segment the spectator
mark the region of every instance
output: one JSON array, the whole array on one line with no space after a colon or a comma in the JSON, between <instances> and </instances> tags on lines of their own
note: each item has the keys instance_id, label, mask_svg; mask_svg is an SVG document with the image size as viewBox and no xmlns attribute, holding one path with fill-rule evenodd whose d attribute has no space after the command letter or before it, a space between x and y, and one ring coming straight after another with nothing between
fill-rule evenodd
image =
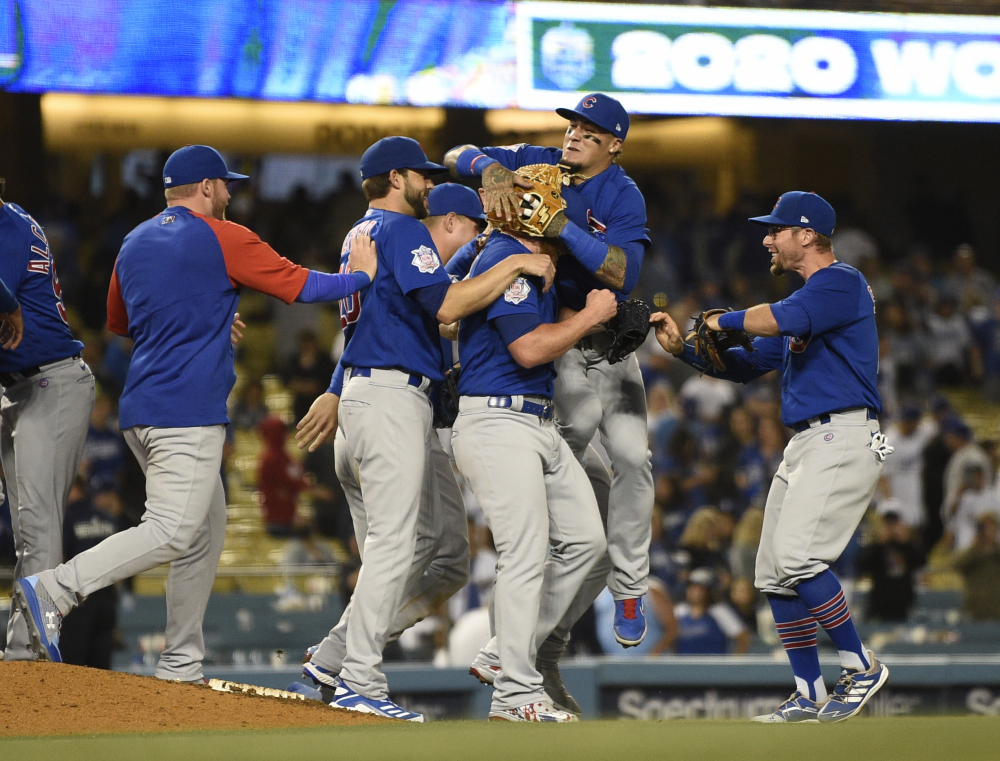
<instances>
[{"instance_id":1,"label":"spectator","mask_svg":"<svg viewBox=\"0 0 1000 761\"><path fill-rule=\"evenodd\" d=\"M262 420L257 429L265 445L258 462L257 477L257 487L261 496L261 506L267 531L273 537L282 538L292 536L299 494L306 489L307 484L301 464L290 457L285 450L287 430L279 416L271 415Z\"/></svg>"},{"instance_id":2,"label":"spectator","mask_svg":"<svg viewBox=\"0 0 1000 761\"><path fill-rule=\"evenodd\" d=\"M961 552L970 547L975 540L978 520L982 515L1000 513L1000 499L992 486L988 483L985 468L977 463L969 463L964 467L958 496L953 511L945 515L946 536L951 537L954 551Z\"/></svg>"},{"instance_id":3,"label":"spectator","mask_svg":"<svg viewBox=\"0 0 1000 761\"><path fill-rule=\"evenodd\" d=\"M752 583L755 577L755 569L756 557L762 531L764 515L763 509L754 507L745 511L734 529L732 545L729 550L729 564L734 580L745 579Z\"/></svg>"},{"instance_id":4,"label":"spectator","mask_svg":"<svg viewBox=\"0 0 1000 761\"><path fill-rule=\"evenodd\" d=\"M292 539L286 545L282 554L282 563L285 567L296 566L334 566L336 562L334 555L328 547L316 539L314 523L310 520L300 516L295 519L292 531Z\"/></svg>"},{"instance_id":5,"label":"spectator","mask_svg":"<svg viewBox=\"0 0 1000 761\"><path fill-rule=\"evenodd\" d=\"M733 608L740 617L749 632L756 633L757 627L758 610L762 601L762 597L754 585L753 580L746 578L738 578L733 581L730 593L730 601Z\"/></svg>"},{"instance_id":6,"label":"spectator","mask_svg":"<svg viewBox=\"0 0 1000 761\"><path fill-rule=\"evenodd\" d=\"M303 460L303 465L308 478L313 484L311 491L314 517L316 529L321 536L338 539L346 546L349 539L354 533L353 522L345 495L336 474L336 464L334 448L332 440L326 440L313 451L307 451Z\"/></svg>"},{"instance_id":7,"label":"spectator","mask_svg":"<svg viewBox=\"0 0 1000 761\"><path fill-rule=\"evenodd\" d=\"M282 378L294 395L294 421L299 421L304 417L315 399L327 389L336 366L328 354L321 352L316 336L311 330L301 331L298 337L298 352L287 366Z\"/></svg>"},{"instance_id":8,"label":"spectator","mask_svg":"<svg viewBox=\"0 0 1000 761\"><path fill-rule=\"evenodd\" d=\"M949 460L943 475L944 496L941 505L941 515L945 528L952 528L950 524L951 518L956 512L962 491L968 490L974 477L971 473L973 466L981 469L986 483L992 483L992 466L988 454L972 440L972 430L957 418L949 418L942 423L942 429L944 444L953 454Z\"/></svg>"},{"instance_id":9,"label":"spectator","mask_svg":"<svg viewBox=\"0 0 1000 761\"><path fill-rule=\"evenodd\" d=\"M767 487L765 475L766 466L759 446L755 421L745 407L735 407L730 416L730 430L733 444L737 447L735 457L728 465L740 499L741 507L763 504Z\"/></svg>"},{"instance_id":10,"label":"spectator","mask_svg":"<svg viewBox=\"0 0 1000 761\"><path fill-rule=\"evenodd\" d=\"M247 381L241 390L230 416L232 427L238 430L254 430L269 413L264 400L264 388L259 379L254 378Z\"/></svg>"},{"instance_id":11,"label":"spectator","mask_svg":"<svg viewBox=\"0 0 1000 761\"><path fill-rule=\"evenodd\" d=\"M62 658L65 663L109 670L115 638L117 589L112 585L93 592L76 608L64 617L59 642ZM99 506L89 497L83 477L78 476L72 488L63 525L63 555L65 561L94 547L106 538L120 531L120 502L114 492L106 492Z\"/></svg>"},{"instance_id":12,"label":"spectator","mask_svg":"<svg viewBox=\"0 0 1000 761\"><path fill-rule=\"evenodd\" d=\"M911 396L924 396L930 385L926 375L926 338L901 302L895 299L887 302L882 310L882 323L879 330L881 338L888 342L894 368L896 393L904 397Z\"/></svg>"},{"instance_id":13,"label":"spectator","mask_svg":"<svg viewBox=\"0 0 1000 761\"><path fill-rule=\"evenodd\" d=\"M117 420L113 419L114 401L105 391L99 390L96 396L85 443L81 466L89 493L94 494L110 491L118 493L121 486L121 476L125 455L125 443L117 424Z\"/></svg>"},{"instance_id":14,"label":"spectator","mask_svg":"<svg viewBox=\"0 0 1000 761\"><path fill-rule=\"evenodd\" d=\"M932 398L929 406L939 433L928 443L923 452L923 471L924 528L923 547L928 551L936 545L944 532L941 507L944 500L944 474L953 452L945 442L945 435L943 429L944 421L954 415L950 405L942 395Z\"/></svg>"},{"instance_id":15,"label":"spectator","mask_svg":"<svg viewBox=\"0 0 1000 761\"><path fill-rule=\"evenodd\" d=\"M901 408L899 419L888 427L887 437L895 448L893 455L884 464L879 490L879 512L885 512L887 504L895 504L894 508L903 524L913 529L919 529L926 522L923 501L923 451L937 433L937 426L932 420L921 422L922 415L919 407L913 404L906 404Z\"/></svg>"},{"instance_id":16,"label":"spectator","mask_svg":"<svg viewBox=\"0 0 1000 761\"><path fill-rule=\"evenodd\" d=\"M976 378L981 377L981 359L964 316L956 310L956 298L948 293L939 298L933 312L926 314L928 357L928 361L936 383L942 386L954 387L960 385L969 377Z\"/></svg>"},{"instance_id":17,"label":"spectator","mask_svg":"<svg viewBox=\"0 0 1000 761\"><path fill-rule=\"evenodd\" d=\"M657 655L669 652L673 646L678 634L674 603L665 585L654 577L650 577L648 591L644 599L644 605L646 613L647 629L644 639L638 646L629 648L623 653L620 645L613 636L614 600L609 590L605 588L594 603L597 636L604 654L635 656Z\"/></svg>"},{"instance_id":18,"label":"spectator","mask_svg":"<svg viewBox=\"0 0 1000 761\"><path fill-rule=\"evenodd\" d=\"M660 506L654 503L653 514L651 521L651 540L649 554L649 562L650 574L664 583L668 589L673 587L676 582L677 566L672 558L669 538L664 530L663 515Z\"/></svg>"},{"instance_id":19,"label":"spectator","mask_svg":"<svg viewBox=\"0 0 1000 761\"><path fill-rule=\"evenodd\" d=\"M955 295L961 312L967 312L974 307L989 304L996 287L996 280L989 272L977 266L973 247L967 243L957 246L952 258L952 272L945 282L946 291Z\"/></svg>"},{"instance_id":20,"label":"spectator","mask_svg":"<svg viewBox=\"0 0 1000 761\"><path fill-rule=\"evenodd\" d=\"M710 569L696 568L690 575L686 591L686 601L675 606L675 615L678 627L676 653L683 655L725 654L731 650L735 653L744 653L749 648L750 635L741 619L729 605L715 601L714 576Z\"/></svg>"},{"instance_id":21,"label":"spectator","mask_svg":"<svg viewBox=\"0 0 1000 761\"><path fill-rule=\"evenodd\" d=\"M671 387L668 383L660 381L649 387L647 404L648 428L651 451L658 452L665 450L673 434L680 422L680 417Z\"/></svg>"},{"instance_id":22,"label":"spectator","mask_svg":"<svg viewBox=\"0 0 1000 761\"><path fill-rule=\"evenodd\" d=\"M868 595L866 613L869 620L877 622L901 622L906 620L914 599L914 574L923 562L922 554L913 541L910 527L895 512L886 512L880 516L876 533L876 540L861 551L858 561L859 575L871 578L871 589Z\"/></svg>"},{"instance_id":23,"label":"spectator","mask_svg":"<svg viewBox=\"0 0 1000 761\"><path fill-rule=\"evenodd\" d=\"M1000 528L1000 516L993 514L980 515L976 525L976 533L972 545L954 559L953 566L962 574L964 589L963 610L975 620L1000 621L1000 540L998 540L998 528Z\"/></svg>"},{"instance_id":24,"label":"spectator","mask_svg":"<svg viewBox=\"0 0 1000 761\"><path fill-rule=\"evenodd\" d=\"M679 541L679 551L675 555L684 568L683 579L688 581L692 569L706 569L721 578L723 587L728 587L729 577L729 568L719 537L719 526L722 512L710 505L697 509L691 517Z\"/></svg>"}]
</instances>

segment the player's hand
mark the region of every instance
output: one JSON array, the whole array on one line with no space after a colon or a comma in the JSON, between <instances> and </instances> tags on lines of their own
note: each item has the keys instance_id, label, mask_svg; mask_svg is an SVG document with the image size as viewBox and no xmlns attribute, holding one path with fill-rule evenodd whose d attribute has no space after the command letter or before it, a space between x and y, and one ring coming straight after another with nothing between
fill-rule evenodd
<instances>
[{"instance_id":1,"label":"player's hand","mask_svg":"<svg viewBox=\"0 0 1000 761\"><path fill-rule=\"evenodd\" d=\"M246 326L239 318L240 317L239 313L235 313L233 322L231 326L231 342L233 346L237 345L239 341L243 336L243 330L245 330Z\"/></svg>"},{"instance_id":2,"label":"player's hand","mask_svg":"<svg viewBox=\"0 0 1000 761\"><path fill-rule=\"evenodd\" d=\"M456 321L449 324L439 324L439 333L441 337L451 341L458 341L459 321Z\"/></svg>"},{"instance_id":3,"label":"player's hand","mask_svg":"<svg viewBox=\"0 0 1000 761\"><path fill-rule=\"evenodd\" d=\"M518 264L521 274L530 276L541 277L544 281L543 292L548 292L555 278L555 265L548 254L523 254L518 256Z\"/></svg>"},{"instance_id":4,"label":"player's hand","mask_svg":"<svg viewBox=\"0 0 1000 761\"><path fill-rule=\"evenodd\" d=\"M618 303L616 297L610 290L603 289L601 290L593 290L588 293L584 310L588 313L595 325L606 323L618 313Z\"/></svg>"},{"instance_id":5,"label":"player's hand","mask_svg":"<svg viewBox=\"0 0 1000 761\"><path fill-rule=\"evenodd\" d=\"M717 314L711 315L705 319L705 323L710 330L714 331L718 331L722 330L719 324L719 318L721 317L721 313Z\"/></svg>"},{"instance_id":6,"label":"player's hand","mask_svg":"<svg viewBox=\"0 0 1000 761\"><path fill-rule=\"evenodd\" d=\"M676 323L667 312L662 311L653 313L650 317L650 323L655 331L655 337L664 350L675 355L680 354L684 349L683 339Z\"/></svg>"},{"instance_id":7,"label":"player's hand","mask_svg":"<svg viewBox=\"0 0 1000 761\"><path fill-rule=\"evenodd\" d=\"M362 234L353 236L350 246L349 263L352 272L365 272L373 282L377 271L377 249L375 243L369 236Z\"/></svg>"},{"instance_id":8,"label":"player's hand","mask_svg":"<svg viewBox=\"0 0 1000 761\"><path fill-rule=\"evenodd\" d=\"M493 211L503 215L508 222L514 221L520 214L521 210L520 206L523 194L519 189L531 189L535 184L497 163L488 166L482 173L482 199L487 216Z\"/></svg>"},{"instance_id":9,"label":"player's hand","mask_svg":"<svg viewBox=\"0 0 1000 761\"><path fill-rule=\"evenodd\" d=\"M320 395L312 404L308 412L296 426L297 430L295 437L299 450L308 447L308 451L313 452L337 429L339 404L340 398L336 395L328 392Z\"/></svg>"},{"instance_id":10,"label":"player's hand","mask_svg":"<svg viewBox=\"0 0 1000 761\"><path fill-rule=\"evenodd\" d=\"M11 350L16 349L21 342L23 335L24 328L21 308L19 305L16 310L12 312L0 315L0 345L4 349Z\"/></svg>"}]
</instances>

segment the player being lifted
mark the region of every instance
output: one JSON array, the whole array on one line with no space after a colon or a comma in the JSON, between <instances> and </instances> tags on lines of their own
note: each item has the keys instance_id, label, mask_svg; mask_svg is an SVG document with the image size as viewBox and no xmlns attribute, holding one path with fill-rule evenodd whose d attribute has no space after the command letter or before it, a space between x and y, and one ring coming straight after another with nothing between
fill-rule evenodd
<instances>
[{"instance_id":1,"label":"player being lifted","mask_svg":"<svg viewBox=\"0 0 1000 761\"><path fill-rule=\"evenodd\" d=\"M770 215L750 219L768 228L763 243L771 254L771 273L798 272L807 283L785 300L736 312L703 315L704 325L696 331L698 349L684 342L674 321L664 311L651 317L662 347L696 369L719 378L745 383L780 367L782 374L782 422L795 431L769 489L756 564L756 585L768 598L780 637L791 664L797 689L774 713L754 718L761 723L836 722L855 716L888 678L888 669L860 642L841 586L829 567L844 551L872 499L886 456L891 453L876 417L882 406L877 388L878 348L874 298L862 273L835 259L830 239L836 222L833 208L815 193L784 193ZM840 652L842 675L829 698L821 674L816 641L817 626L822 626ZM757 336L750 349L717 343L719 329L736 333L725 339L743 339L741 331Z\"/></svg>"},{"instance_id":2,"label":"player being lifted","mask_svg":"<svg viewBox=\"0 0 1000 761\"><path fill-rule=\"evenodd\" d=\"M532 185L512 171L530 164L561 164L577 177L563 190L566 211L555 214L543 235L561 240L573 256L563 256L558 263L556 286L561 307L575 312L583 309L590 291L609 287L622 302L637 284L644 253L649 244L644 199L635 184L615 162L629 129L629 115L617 100L598 92L584 97L574 109L559 108L555 111L569 121L562 148L524 145L480 148L468 145L453 148L443 161L458 178L481 177L487 214L496 209L511 218L520 212L521 193ZM552 671L565 648L572 624L583 614L607 583L615 599L615 638L625 647L638 645L646 631L642 597L646 593L653 494L650 455L647 446L646 400L639 365L634 355L616 365L608 362L603 353L609 342L604 332L599 331L583 339L556 361L555 410L560 430L576 456L584 462L588 445L598 429L613 470L607 519L608 561L598 564L539 653L539 664ZM488 666L477 662L477 675L489 674Z\"/></svg>"}]
</instances>

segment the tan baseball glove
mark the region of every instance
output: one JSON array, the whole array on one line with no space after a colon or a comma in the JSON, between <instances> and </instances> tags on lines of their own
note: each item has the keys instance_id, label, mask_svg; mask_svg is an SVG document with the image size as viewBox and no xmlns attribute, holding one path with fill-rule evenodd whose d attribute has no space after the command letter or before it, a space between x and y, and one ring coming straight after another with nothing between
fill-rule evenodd
<instances>
[{"instance_id":1,"label":"tan baseball glove","mask_svg":"<svg viewBox=\"0 0 1000 761\"><path fill-rule=\"evenodd\" d=\"M533 164L519 168L515 173L535 183L531 190L516 189L521 193L520 216L509 222L499 211L494 210L488 214L488 219L494 227L503 231L541 237L557 213L565 209L566 205L562 192L563 186L569 184L572 176L557 165L541 164Z\"/></svg>"}]
</instances>

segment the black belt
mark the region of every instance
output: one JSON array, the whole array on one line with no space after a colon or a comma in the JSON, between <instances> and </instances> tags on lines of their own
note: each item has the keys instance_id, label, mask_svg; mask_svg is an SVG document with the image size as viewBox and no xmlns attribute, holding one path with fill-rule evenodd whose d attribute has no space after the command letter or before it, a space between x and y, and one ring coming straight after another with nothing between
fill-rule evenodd
<instances>
[{"instance_id":1,"label":"black belt","mask_svg":"<svg viewBox=\"0 0 1000 761\"><path fill-rule=\"evenodd\" d=\"M370 377L372 372L372 368L356 368L351 368L351 377ZM419 388L423 381L423 376L410 373L412 374L408 374L408 385ZM394 370L394 368L375 368L378 369L385 369ZM400 373L405 371L396 371Z\"/></svg>"},{"instance_id":2,"label":"black belt","mask_svg":"<svg viewBox=\"0 0 1000 761\"><path fill-rule=\"evenodd\" d=\"M488 406L491 408L503 408L535 416L547 421L552 419L554 412L553 404L547 400L543 403L532 402L524 398L522 399L521 408L518 410L512 410L513 400L512 396L492 396L488 398Z\"/></svg>"},{"instance_id":3,"label":"black belt","mask_svg":"<svg viewBox=\"0 0 1000 761\"><path fill-rule=\"evenodd\" d=\"M19 382L36 376L42 373L41 366L32 366L16 372L0 373L0 384L6 388L14 385ZM65 358L75 360L82 359L81 354L77 353L71 357ZM65 360L57 360L51 363L46 363L45 367L60 362Z\"/></svg>"},{"instance_id":4,"label":"black belt","mask_svg":"<svg viewBox=\"0 0 1000 761\"><path fill-rule=\"evenodd\" d=\"M814 421L818 421L820 425L831 423L831 415L857 411L865 409L867 413L867 420L878 420L876 411L870 408L850 408L832 411L804 421L794 424L790 426L796 433L804 431L810 428L810 423Z\"/></svg>"}]
</instances>

